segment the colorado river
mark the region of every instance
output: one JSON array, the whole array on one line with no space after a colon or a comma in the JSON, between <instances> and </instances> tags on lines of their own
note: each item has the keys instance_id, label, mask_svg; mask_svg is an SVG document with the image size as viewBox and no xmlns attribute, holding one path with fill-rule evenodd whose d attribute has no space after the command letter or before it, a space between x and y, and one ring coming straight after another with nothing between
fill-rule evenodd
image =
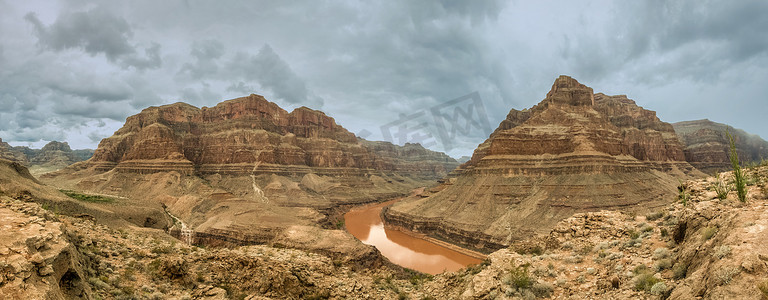
<instances>
[{"instance_id":1,"label":"colorado river","mask_svg":"<svg viewBox=\"0 0 768 300\"><path fill-rule=\"evenodd\" d=\"M345 225L348 231L364 243L375 246L379 251L393 263L425 273L436 274L446 271L456 271L468 265L481 263L478 259L399 231L385 228L380 216L382 208L393 203L398 200L393 200L387 202L365 206L353 209L344 215Z\"/></svg>"}]
</instances>

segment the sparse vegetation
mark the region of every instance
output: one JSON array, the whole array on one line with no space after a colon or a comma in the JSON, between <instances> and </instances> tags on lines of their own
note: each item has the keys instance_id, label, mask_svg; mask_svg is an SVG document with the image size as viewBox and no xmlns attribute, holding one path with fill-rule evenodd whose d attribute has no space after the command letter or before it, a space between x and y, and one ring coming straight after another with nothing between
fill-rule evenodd
<instances>
[{"instance_id":1,"label":"sparse vegetation","mask_svg":"<svg viewBox=\"0 0 768 300\"><path fill-rule=\"evenodd\" d=\"M517 289L524 289L528 288L532 286L534 281L529 274L528 269L528 265L521 266L514 266L510 271L510 272L505 279L505 283Z\"/></svg>"},{"instance_id":2,"label":"sparse vegetation","mask_svg":"<svg viewBox=\"0 0 768 300\"><path fill-rule=\"evenodd\" d=\"M715 257L719 259L722 259L726 257L731 254L731 247L727 245L722 245L717 248L714 254Z\"/></svg>"},{"instance_id":3,"label":"sparse vegetation","mask_svg":"<svg viewBox=\"0 0 768 300\"><path fill-rule=\"evenodd\" d=\"M730 283L735 275L737 275L741 271L739 267L735 267L731 266L732 267L725 267L717 269L714 273L714 280L717 285L726 285Z\"/></svg>"},{"instance_id":4,"label":"sparse vegetation","mask_svg":"<svg viewBox=\"0 0 768 300\"><path fill-rule=\"evenodd\" d=\"M747 192L746 187L746 179L743 170L739 164L739 160L734 139L727 129L726 134L728 138L730 147L729 156L732 167L734 174L734 183L738 198L742 202L746 202L746 196Z\"/></svg>"},{"instance_id":5,"label":"sparse vegetation","mask_svg":"<svg viewBox=\"0 0 768 300\"><path fill-rule=\"evenodd\" d=\"M649 221L654 221L661 218L665 215L663 211L658 211L660 212L651 213L647 215L646 216L646 220Z\"/></svg>"},{"instance_id":6,"label":"sparse vegetation","mask_svg":"<svg viewBox=\"0 0 768 300\"><path fill-rule=\"evenodd\" d=\"M685 206L687 206L687 203L690 199L690 195L687 190L688 188L687 184L683 183L682 181L678 180L679 182L678 190L679 194L678 193L678 198L682 203Z\"/></svg>"},{"instance_id":7,"label":"sparse vegetation","mask_svg":"<svg viewBox=\"0 0 768 300\"><path fill-rule=\"evenodd\" d=\"M116 201L114 198L96 195L90 195L84 194L69 190L59 190L63 193L69 197L78 200L87 202L100 203L108 203Z\"/></svg>"},{"instance_id":8,"label":"sparse vegetation","mask_svg":"<svg viewBox=\"0 0 768 300\"><path fill-rule=\"evenodd\" d=\"M715 173L715 180L714 189L717 195L717 198L723 200L727 198L727 195L729 191L728 185L724 182L719 173Z\"/></svg>"},{"instance_id":9,"label":"sparse vegetation","mask_svg":"<svg viewBox=\"0 0 768 300\"><path fill-rule=\"evenodd\" d=\"M687 275L687 271L688 265L684 263L678 263L673 266L672 270L673 274L673 279L678 280L685 278Z\"/></svg>"},{"instance_id":10,"label":"sparse vegetation","mask_svg":"<svg viewBox=\"0 0 768 300\"><path fill-rule=\"evenodd\" d=\"M635 290L642 291L651 292L653 286L663 281L661 279L654 277L653 273L649 272L644 272L639 275L635 277Z\"/></svg>"},{"instance_id":11,"label":"sparse vegetation","mask_svg":"<svg viewBox=\"0 0 768 300\"><path fill-rule=\"evenodd\" d=\"M713 227L706 227L708 228L704 228L702 232L702 239L705 241L710 239L717 233L718 229L719 228Z\"/></svg>"}]
</instances>

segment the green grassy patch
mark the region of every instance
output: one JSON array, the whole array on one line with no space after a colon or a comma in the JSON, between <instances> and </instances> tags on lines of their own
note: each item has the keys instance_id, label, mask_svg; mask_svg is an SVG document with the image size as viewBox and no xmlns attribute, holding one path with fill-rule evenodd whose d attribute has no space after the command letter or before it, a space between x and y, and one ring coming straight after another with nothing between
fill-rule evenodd
<instances>
[{"instance_id":1,"label":"green grassy patch","mask_svg":"<svg viewBox=\"0 0 768 300\"><path fill-rule=\"evenodd\" d=\"M78 200L87 202L100 203L110 203L116 200L113 198L103 196L93 195L89 195L80 193L70 190L59 190L63 193L69 197Z\"/></svg>"}]
</instances>

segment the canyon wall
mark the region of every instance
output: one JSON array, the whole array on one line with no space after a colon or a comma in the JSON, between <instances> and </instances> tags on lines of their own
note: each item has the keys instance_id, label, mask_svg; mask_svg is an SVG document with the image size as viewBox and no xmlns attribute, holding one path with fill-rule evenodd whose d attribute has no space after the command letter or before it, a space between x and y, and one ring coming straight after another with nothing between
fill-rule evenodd
<instances>
[{"instance_id":1,"label":"canyon wall","mask_svg":"<svg viewBox=\"0 0 768 300\"><path fill-rule=\"evenodd\" d=\"M685 161L683 147L670 124L660 121L652 111L645 110L624 96L611 96L593 93L592 89L567 76L561 76L556 80L546 98L534 107L523 111L513 110L487 140L478 146L470 160L451 173L441 186L395 204L383 216L390 223L481 250L498 249L527 236L547 231L557 222L577 212L607 210L643 211L659 207L674 199L679 178L702 174Z\"/></svg>"},{"instance_id":2,"label":"canyon wall","mask_svg":"<svg viewBox=\"0 0 768 300\"><path fill-rule=\"evenodd\" d=\"M704 172L711 173L730 169L729 150L729 143L726 133L727 129L733 137L741 164L760 162L768 157L768 142L755 135L750 134L740 129L735 129L727 125L705 119L701 120L679 122L673 124L681 142L685 145L685 158L693 165Z\"/></svg>"}]
</instances>

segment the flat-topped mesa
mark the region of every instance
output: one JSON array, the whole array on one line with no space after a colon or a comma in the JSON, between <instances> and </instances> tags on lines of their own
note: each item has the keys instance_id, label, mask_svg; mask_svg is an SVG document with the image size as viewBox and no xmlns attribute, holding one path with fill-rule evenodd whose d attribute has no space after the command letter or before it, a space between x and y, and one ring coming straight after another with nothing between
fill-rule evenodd
<instances>
[{"instance_id":1,"label":"flat-topped mesa","mask_svg":"<svg viewBox=\"0 0 768 300\"><path fill-rule=\"evenodd\" d=\"M336 123L333 118L320 111L304 107L297 108L289 113L260 95L252 95L222 102L213 107L198 108L184 103L178 103L144 109L141 113L127 118L126 124L111 137L104 139L88 164L104 171L117 167L120 171L133 171L141 173L160 172L165 169L178 171L187 174L233 173L246 174L262 171L272 173L282 170L290 174L312 172L331 174L352 172L408 170L428 176L442 176L447 170L445 164L436 161L425 167L399 166L406 163L406 159L397 158L383 159L374 151L359 143L355 135ZM257 162L261 168L253 168ZM295 166L288 169L280 166Z\"/></svg>"},{"instance_id":2,"label":"flat-topped mesa","mask_svg":"<svg viewBox=\"0 0 768 300\"><path fill-rule=\"evenodd\" d=\"M682 148L670 124L660 121L652 111L645 110L624 96L593 95L591 89L564 75L556 80L546 98L528 110L512 110L485 142L479 145L470 160L454 171L444 184L416 197L410 197L394 205L383 214L387 222L476 248L490 250L507 246L515 240L537 232L545 232L558 221L577 212L607 210L644 211L663 205L675 196L678 177L701 174L685 161Z\"/></svg>"},{"instance_id":3,"label":"flat-topped mesa","mask_svg":"<svg viewBox=\"0 0 768 300\"><path fill-rule=\"evenodd\" d=\"M594 106L594 100L592 88L585 86L569 76L561 75L554 82L551 89L548 93L544 103L551 104L556 104L576 106Z\"/></svg>"}]
</instances>

